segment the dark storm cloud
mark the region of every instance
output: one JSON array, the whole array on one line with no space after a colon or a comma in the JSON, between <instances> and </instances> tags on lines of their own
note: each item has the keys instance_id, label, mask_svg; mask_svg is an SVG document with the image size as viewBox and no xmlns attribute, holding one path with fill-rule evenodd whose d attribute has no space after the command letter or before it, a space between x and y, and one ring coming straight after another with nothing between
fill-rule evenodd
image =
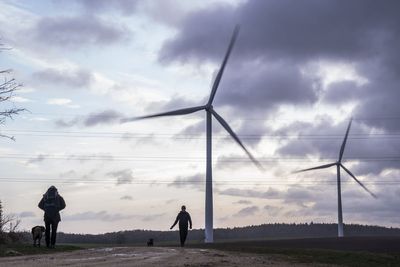
<instances>
[{"instance_id":1,"label":"dark storm cloud","mask_svg":"<svg viewBox=\"0 0 400 267\"><path fill-rule=\"evenodd\" d=\"M277 64L266 64L255 63L243 64L231 74L227 74L217 95L215 105L222 105L231 106L236 112L241 112L247 115L252 115L257 114L259 116L277 108L283 104L292 104L301 105L314 103L317 99L317 93L319 89L319 82L302 74L299 67L287 62L281 62Z\"/></svg>"},{"instance_id":2,"label":"dark storm cloud","mask_svg":"<svg viewBox=\"0 0 400 267\"><path fill-rule=\"evenodd\" d=\"M354 115L361 117L390 117L400 113L400 106L396 101L400 96L400 91L396 90L400 81L400 56L398 49L400 42L400 17L397 13L400 7L399 1L376 2L371 0L339 1L324 1L310 0L301 2L285 0L280 1L246 1L236 7L230 6L214 6L189 14L178 28L178 34L165 43L159 54L160 60L165 63L176 62L213 61L219 64L224 53L234 24L239 22L241 29L237 43L233 51L216 98L217 102L230 106L240 112L251 110L258 110L258 114L270 111L282 104L313 104L318 97L323 97L327 102L338 105L346 103L351 99L358 102ZM344 83L331 85L325 96L319 89L320 81L309 75L305 75L302 71L306 64L320 61L350 63L359 74L368 80L367 84ZM367 125L393 131L400 130L400 121L366 121Z\"/></svg>"},{"instance_id":3,"label":"dark storm cloud","mask_svg":"<svg viewBox=\"0 0 400 267\"><path fill-rule=\"evenodd\" d=\"M123 169L123 170L111 172L107 173L108 176L116 178L116 185L131 184L134 179L133 175L133 171L130 169Z\"/></svg>"},{"instance_id":4,"label":"dark storm cloud","mask_svg":"<svg viewBox=\"0 0 400 267\"><path fill-rule=\"evenodd\" d=\"M274 0L276 1L247 1L235 8L226 6L211 7L188 15L182 26L178 35L165 44L160 56L164 60L179 60L183 61L192 58L206 60L210 58L219 60L221 54L226 48L226 43L235 22L240 23L241 29L236 56L245 59L251 58L288 59L305 60L322 57L326 58L359 59L377 52L379 41L374 39L376 34L390 34L398 31L397 27L400 20L397 13L400 5L397 1L387 1L383 4L375 1L366 1L362 0L347 2L309 0L304 2ZM214 52L219 49L219 53Z\"/></svg>"},{"instance_id":5,"label":"dark storm cloud","mask_svg":"<svg viewBox=\"0 0 400 267\"><path fill-rule=\"evenodd\" d=\"M244 217L251 216L258 212L260 209L256 206L248 206L250 207L246 207L240 210L235 214L232 216L237 217Z\"/></svg>"},{"instance_id":6,"label":"dark storm cloud","mask_svg":"<svg viewBox=\"0 0 400 267\"><path fill-rule=\"evenodd\" d=\"M45 17L38 21L33 30L34 37L36 41L44 43L48 46L56 46L63 47L80 48L85 45L108 45L125 40L126 40L129 31L109 21L104 21L96 17L88 15L83 16L73 17Z\"/></svg>"},{"instance_id":7,"label":"dark storm cloud","mask_svg":"<svg viewBox=\"0 0 400 267\"><path fill-rule=\"evenodd\" d=\"M88 87L93 79L93 75L87 70L79 69L73 71L69 70L65 70L49 69L51 68L37 72L33 73L32 76L34 81L40 81L40 83L47 83L58 86L62 85L67 86L70 88L77 88Z\"/></svg>"}]
</instances>

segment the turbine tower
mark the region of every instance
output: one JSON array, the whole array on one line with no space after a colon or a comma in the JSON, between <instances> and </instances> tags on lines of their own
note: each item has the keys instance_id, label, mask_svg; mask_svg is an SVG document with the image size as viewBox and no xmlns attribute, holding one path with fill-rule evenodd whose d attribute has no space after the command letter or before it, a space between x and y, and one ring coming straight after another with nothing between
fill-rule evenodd
<instances>
[{"instance_id":1,"label":"turbine tower","mask_svg":"<svg viewBox=\"0 0 400 267\"><path fill-rule=\"evenodd\" d=\"M330 168L328 167L336 166L337 172L337 182L338 204L338 237L343 237L343 219L342 211L341 188L341 181L340 170L341 168L351 176L360 186L372 196L375 198L377 198L375 194L371 192L368 188L351 173L342 163L342 159L345 147L350 129L352 122L352 118L351 118L347 128L345 136L342 144L340 149L338 161L337 162L319 166L311 168L301 170L294 172L296 173L319 169Z\"/></svg>"},{"instance_id":2,"label":"turbine tower","mask_svg":"<svg viewBox=\"0 0 400 267\"><path fill-rule=\"evenodd\" d=\"M212 243L214 239L213 236L213 199L212 176L212 115L216 119L231 136L244 151L256 166L263 170L261 165L246 148L241 141L228 124L214 109L212 104L215 96L225 68L239 31L239 26L236 26L223 61L214 81L208 101L205 105L181 109L145 116L122 119L121 122L126 122L144 119L167 116L185 115L202 110L206 110L206 180L205 213L205 243Z\"/></svg>"}]
</instances>

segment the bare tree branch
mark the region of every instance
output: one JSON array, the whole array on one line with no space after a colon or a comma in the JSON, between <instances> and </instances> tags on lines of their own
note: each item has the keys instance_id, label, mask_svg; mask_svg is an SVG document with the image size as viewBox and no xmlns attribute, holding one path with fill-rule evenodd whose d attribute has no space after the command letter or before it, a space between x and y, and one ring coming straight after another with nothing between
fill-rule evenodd
<instances>
[{"instance_id":1,"label":"bare tree branch","mask_svg":"<svg viewBox=\"0 0 400 267\"><path fill-rule=\"evenodd\" d=\"M19 108L12 105L8 108L4 106L1 106L1 104L12 102L12 98L17 90L23 85L18 83L14 78L7 79L6 75L10 74L13 71L10 69L5 69L0 71L0 75L4 75L4 81L0 85L0 125L5 123L7 119L11 119L15 116L26 110L23 108ZM0 133L0 138L7 138L15 141L14 137L10 136L4 135ZM5 47L4 44L0 43L0 52L3 50L7 50L10 48Z\"/></svg>"}]
</instances>

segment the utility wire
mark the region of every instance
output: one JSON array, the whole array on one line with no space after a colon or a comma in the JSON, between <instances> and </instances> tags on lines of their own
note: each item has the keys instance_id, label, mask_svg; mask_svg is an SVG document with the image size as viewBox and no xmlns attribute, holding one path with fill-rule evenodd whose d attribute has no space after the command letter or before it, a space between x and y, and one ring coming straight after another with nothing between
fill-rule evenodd
<instances>
[{"instance_id":1,"label":"utility wire","mask_svg":"<svg viewBox=\"0 0 400 267\"><path fill-rule=\"evenodd\" d=\"M213 181L213 184L222 185L270 185L268 186L277 185L313 185L317 186L321 185L336 185L336 180L329 181L325 180L307 181L301 181L300 179L297 181L291 181L283 182L280 180L270 181L248 180L229 180ZM62 183L69 184L73 183L96 184L116 184L118 180L104 179L92 179L88 178L84 179L57 179L53 178L49 179L41 178L8 178L0 177L0 183L24 183L28 182L41 183ZM125 183L127 184L142 185L173 185L177 186L182 185L201 185L206 183L206 181L184 181L180 180L176 181L170 181L166 180L162 181L158 180L136 180ZM396 185L400 184L400 180L396 181L390 180L385 181L363 181L364 184L377 185ZM344 180L340 183L351 184L356 182L349 180Z\"/></svg>"},{"instance_id":2,"label":"utility wire","mask_svg":"<svg viewBox=\"0 0 400 267\"><path fill-rule=\"evenodd\" d=\"M44 160L75 160L84 161L88 160L113 161L168 161L191 162L203 162L207 157L185 157L163 156L131 156L95 155L55 155L35 154L37 155L29 154L0 154L0 159L24 159L38 162ZM314 158L306 157L261 157L256 159L261 162L278 162L276 161L285 162L329 162L337 160L337 157ZM400 161L400 156L363 157L354 157L346 157L346 161ZM249 162L252 160L245 158L237 158L234 157L230 158L223 158L221 159L217 158L213 161L224 162Z\"/></svg>"}]
</instances>

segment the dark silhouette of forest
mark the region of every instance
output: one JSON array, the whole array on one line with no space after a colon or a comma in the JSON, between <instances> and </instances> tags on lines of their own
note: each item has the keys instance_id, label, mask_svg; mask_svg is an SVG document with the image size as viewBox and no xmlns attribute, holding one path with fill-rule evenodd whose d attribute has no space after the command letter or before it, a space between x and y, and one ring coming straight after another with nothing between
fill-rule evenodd
<instances>
[{"instance_id":1,"label":"dark silhouette of forest","mask_svg":"<svg viewBox=\"0 0 400 267\"><path fill-rule=\"evenodd\" d=\"M267 239L303 238L320 237L337 237L337 224L310 223L298 224L292 224L276 223L274 224L267 224L252 226L230 228L218 229L214 229L214 236L217 241L230 240L244 240ZM179 233L176 231L161 231L139 230L129 230L95 235L91 234L79 234L59 233L58 238L58 242L65 243L122 244L146 244L149 238L153 238L156 245L160 242L179 242ZM391 228L379 226L375 226L352 224L344 225L344 230L345 236L400 236L400 228ZM202 242L204 239L204 229L198 229L189 231L188 241L197 241Z\"/></svg>"}]
</instances>

